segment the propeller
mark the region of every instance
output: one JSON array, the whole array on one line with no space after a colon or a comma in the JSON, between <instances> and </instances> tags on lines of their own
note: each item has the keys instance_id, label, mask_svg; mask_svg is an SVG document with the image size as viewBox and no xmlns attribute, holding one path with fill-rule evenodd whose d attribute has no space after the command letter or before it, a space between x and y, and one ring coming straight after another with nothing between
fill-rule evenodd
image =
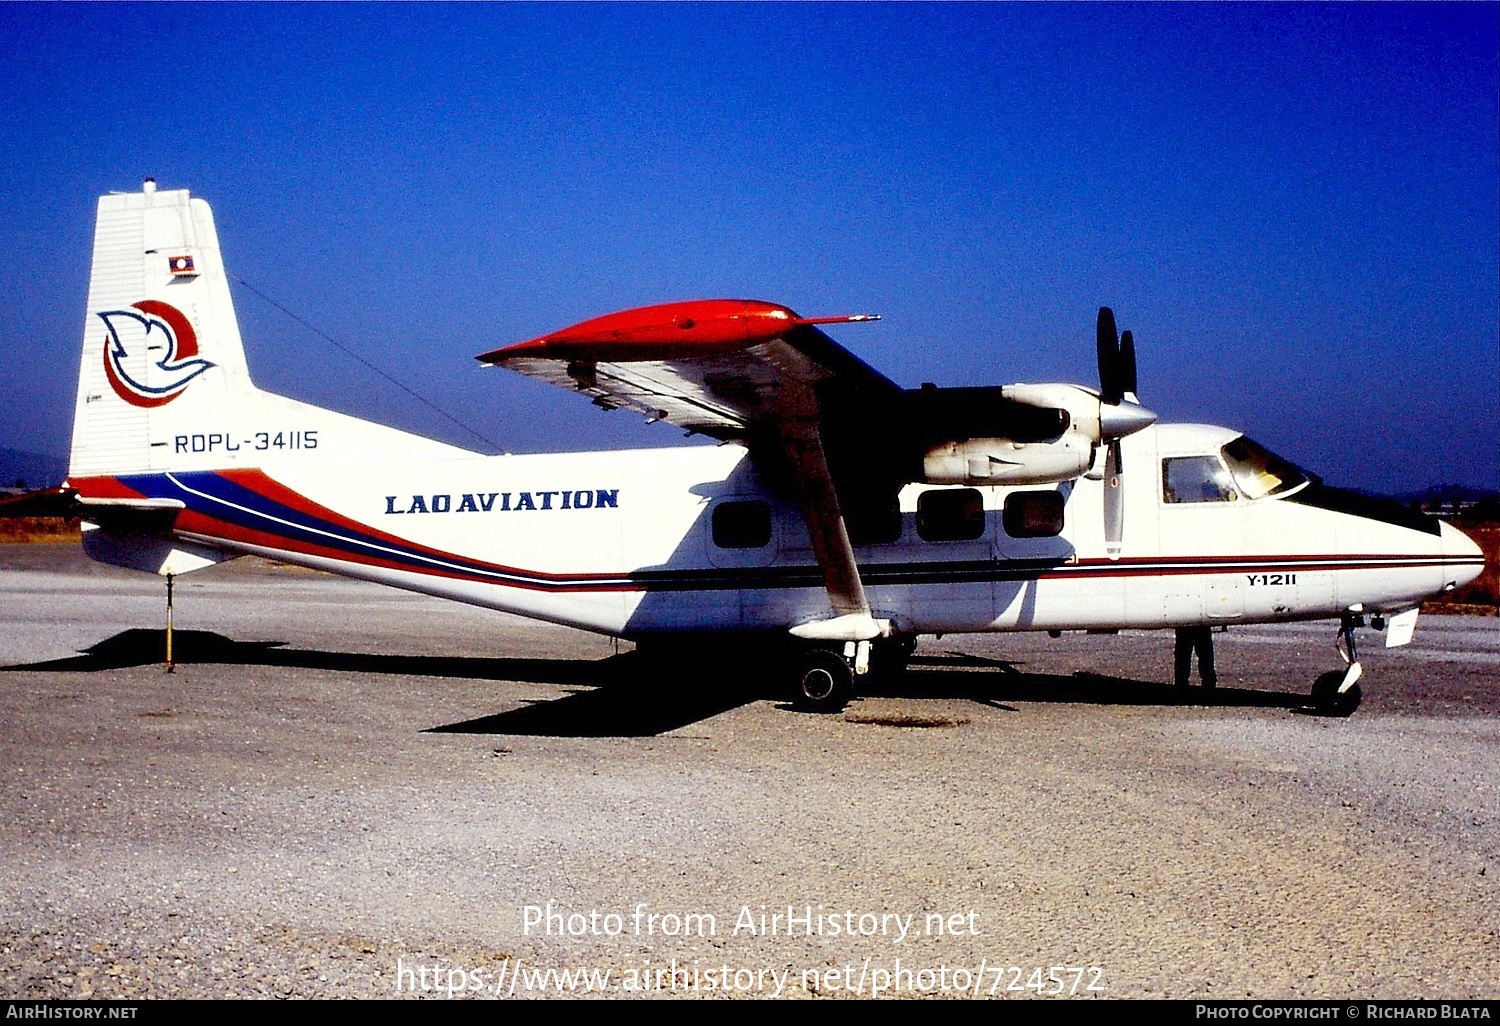
<instances>
[{"instance_id":1,"label":"propeller","mask_svg":"<svg viewBox=\"0 0 1500 1026\"><path fill-rule=\"evenodd\" d=\"M1135 347L1132 333L1128 330L1122 335L1117 334L1115 318L1111 308L1103 307L1099 311L1096 337L1102 402L1116 407L1125 399L1136 405L1137 377Z\"/></svg>"},{"instance_id":2,"label":"propeller","mask_svg":"<svg viewBox=\"0 0 1500 1026\"><path fill-rule=\"evenodd\" d=\"M1112 310L1106 306L1099 309L1096 337L1099 375L1101 390L1101 401L1113 405L1119 403L1123 397L1117 366L1121 359L1121 347Z\"/></svg>"},{"instance_id":3,"label":"propeller","mask_svg":"<svg viewBox=\"0 0 1500 1026\"><path fill-rule=\"evenodd\" d=\"M1120 439L1156 421L1156 415L1139 404L1137 397L1137 372L1134 340L1130 330L1118 335L1114 315L1110 308L1102 307L1099 311L1096 336L1100 383L1100 438L1107 446L1104 474L1104 529L1108 556L1118 560L1122 545L1124 512L1123 495L1123 466Z\"/></svg>"}]
</instances>

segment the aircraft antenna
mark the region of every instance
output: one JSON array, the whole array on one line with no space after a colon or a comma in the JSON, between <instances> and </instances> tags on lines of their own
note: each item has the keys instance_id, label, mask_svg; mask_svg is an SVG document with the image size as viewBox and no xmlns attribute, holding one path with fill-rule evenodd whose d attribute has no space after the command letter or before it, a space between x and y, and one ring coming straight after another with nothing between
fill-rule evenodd
<instances>
[{"instance_id":1,"label":"aircraft antenna","mask_svg":"<svg viewBox=\"0 0 1500 1026\"><path fill-rule=\"evenodd\" d=\"M504 447L470 426L448 411L335 339L250 283L226 267L226 274L236 282L300 325L444 418L464 431L483 442L497 452L505 452Z\"/></svg>"}]
</instances>

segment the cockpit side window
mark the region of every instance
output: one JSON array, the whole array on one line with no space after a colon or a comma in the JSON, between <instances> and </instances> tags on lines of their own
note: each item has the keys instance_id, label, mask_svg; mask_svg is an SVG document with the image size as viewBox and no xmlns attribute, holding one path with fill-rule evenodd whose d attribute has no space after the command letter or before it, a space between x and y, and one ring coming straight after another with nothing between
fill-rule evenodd
<instances>
[{"instance_id":1,"label":"cockpit side window","mask_svg":"<svg viewBox=\"0 0 1500 1026\"><path fill-rule=\"evenodd\" d=\"M1262 447L1244 435L1222 446L1221 453L1241 493L1250 499L1258 499L1270 495L1283 495L1307 483L1309 479L1299 468Z\"/></svg>"},{"instance_id":2,"label":"cockpit side window","mask_svg":"<svg viewBox=\"0 0 1500 1026\"><path fill-rule=\"evenodd\" d=\"M1162 461L1163 497L1166 503L1232 502L1240 497L1223 463L1215 456L1167 457Z\"/></svg>"}]
</instances>

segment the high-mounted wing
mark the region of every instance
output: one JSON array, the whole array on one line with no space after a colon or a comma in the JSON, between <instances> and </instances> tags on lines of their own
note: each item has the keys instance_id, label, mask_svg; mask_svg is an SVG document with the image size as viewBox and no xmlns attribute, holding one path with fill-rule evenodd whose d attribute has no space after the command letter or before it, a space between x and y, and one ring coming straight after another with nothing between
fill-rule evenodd
<instances>
[{"instance_id":1,"label":"high-mounted wing","mask_svg":"<svg viewBox=\"0 0 1500 1026\"><path fill-rule=\"evenodd\" d=\"M803 319L785 307L757 301L705 300L639 308L592 319L554 333L482 354L477 359L591 396L597 405L608 409L625 408L722 440L743 440L753 428L788 417L818 415L811 392L829 380L881 397L899 396L900 388L816 329L815 325L879 319L870 315Z\"/></svg>"},{"instance_id":2,"label":"high-mounted wing","mask_svg":"<svg viewBox=\"0 0 1500 1026\"><path fill-rule=\"evenodd\" d=\"M640 308L586 321L567 329L481 355L478 359L589 395L602 408L627 408L711 437L745 442L769 478L791 491L801 507L835 616L797 629L799 635L823 640L866 641L887 631L871 617L823 442L824 426L832 414L858 409L864 422L900 405L903 390L821 332L815 325L875 320L871 314L807 319L780 305L745 300L705 300Z\"/></svg>"}]
</instances>

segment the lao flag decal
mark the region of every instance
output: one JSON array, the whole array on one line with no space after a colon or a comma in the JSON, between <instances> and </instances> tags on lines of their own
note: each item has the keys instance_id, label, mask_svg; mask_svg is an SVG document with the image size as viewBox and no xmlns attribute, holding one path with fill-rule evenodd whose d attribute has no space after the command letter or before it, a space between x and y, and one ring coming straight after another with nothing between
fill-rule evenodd
<instances>
[{"instance_id":1,"label":"lao flag decal","mask_svg":"<svg viewBox=\"0 0 1500 1026\"><path fill-rule=\"evenodd\" d=\"M195 268L193 256L188 255L168 257L169 271L175 276L193 276L198 273Z\"/></svg>"}]
</instances>

